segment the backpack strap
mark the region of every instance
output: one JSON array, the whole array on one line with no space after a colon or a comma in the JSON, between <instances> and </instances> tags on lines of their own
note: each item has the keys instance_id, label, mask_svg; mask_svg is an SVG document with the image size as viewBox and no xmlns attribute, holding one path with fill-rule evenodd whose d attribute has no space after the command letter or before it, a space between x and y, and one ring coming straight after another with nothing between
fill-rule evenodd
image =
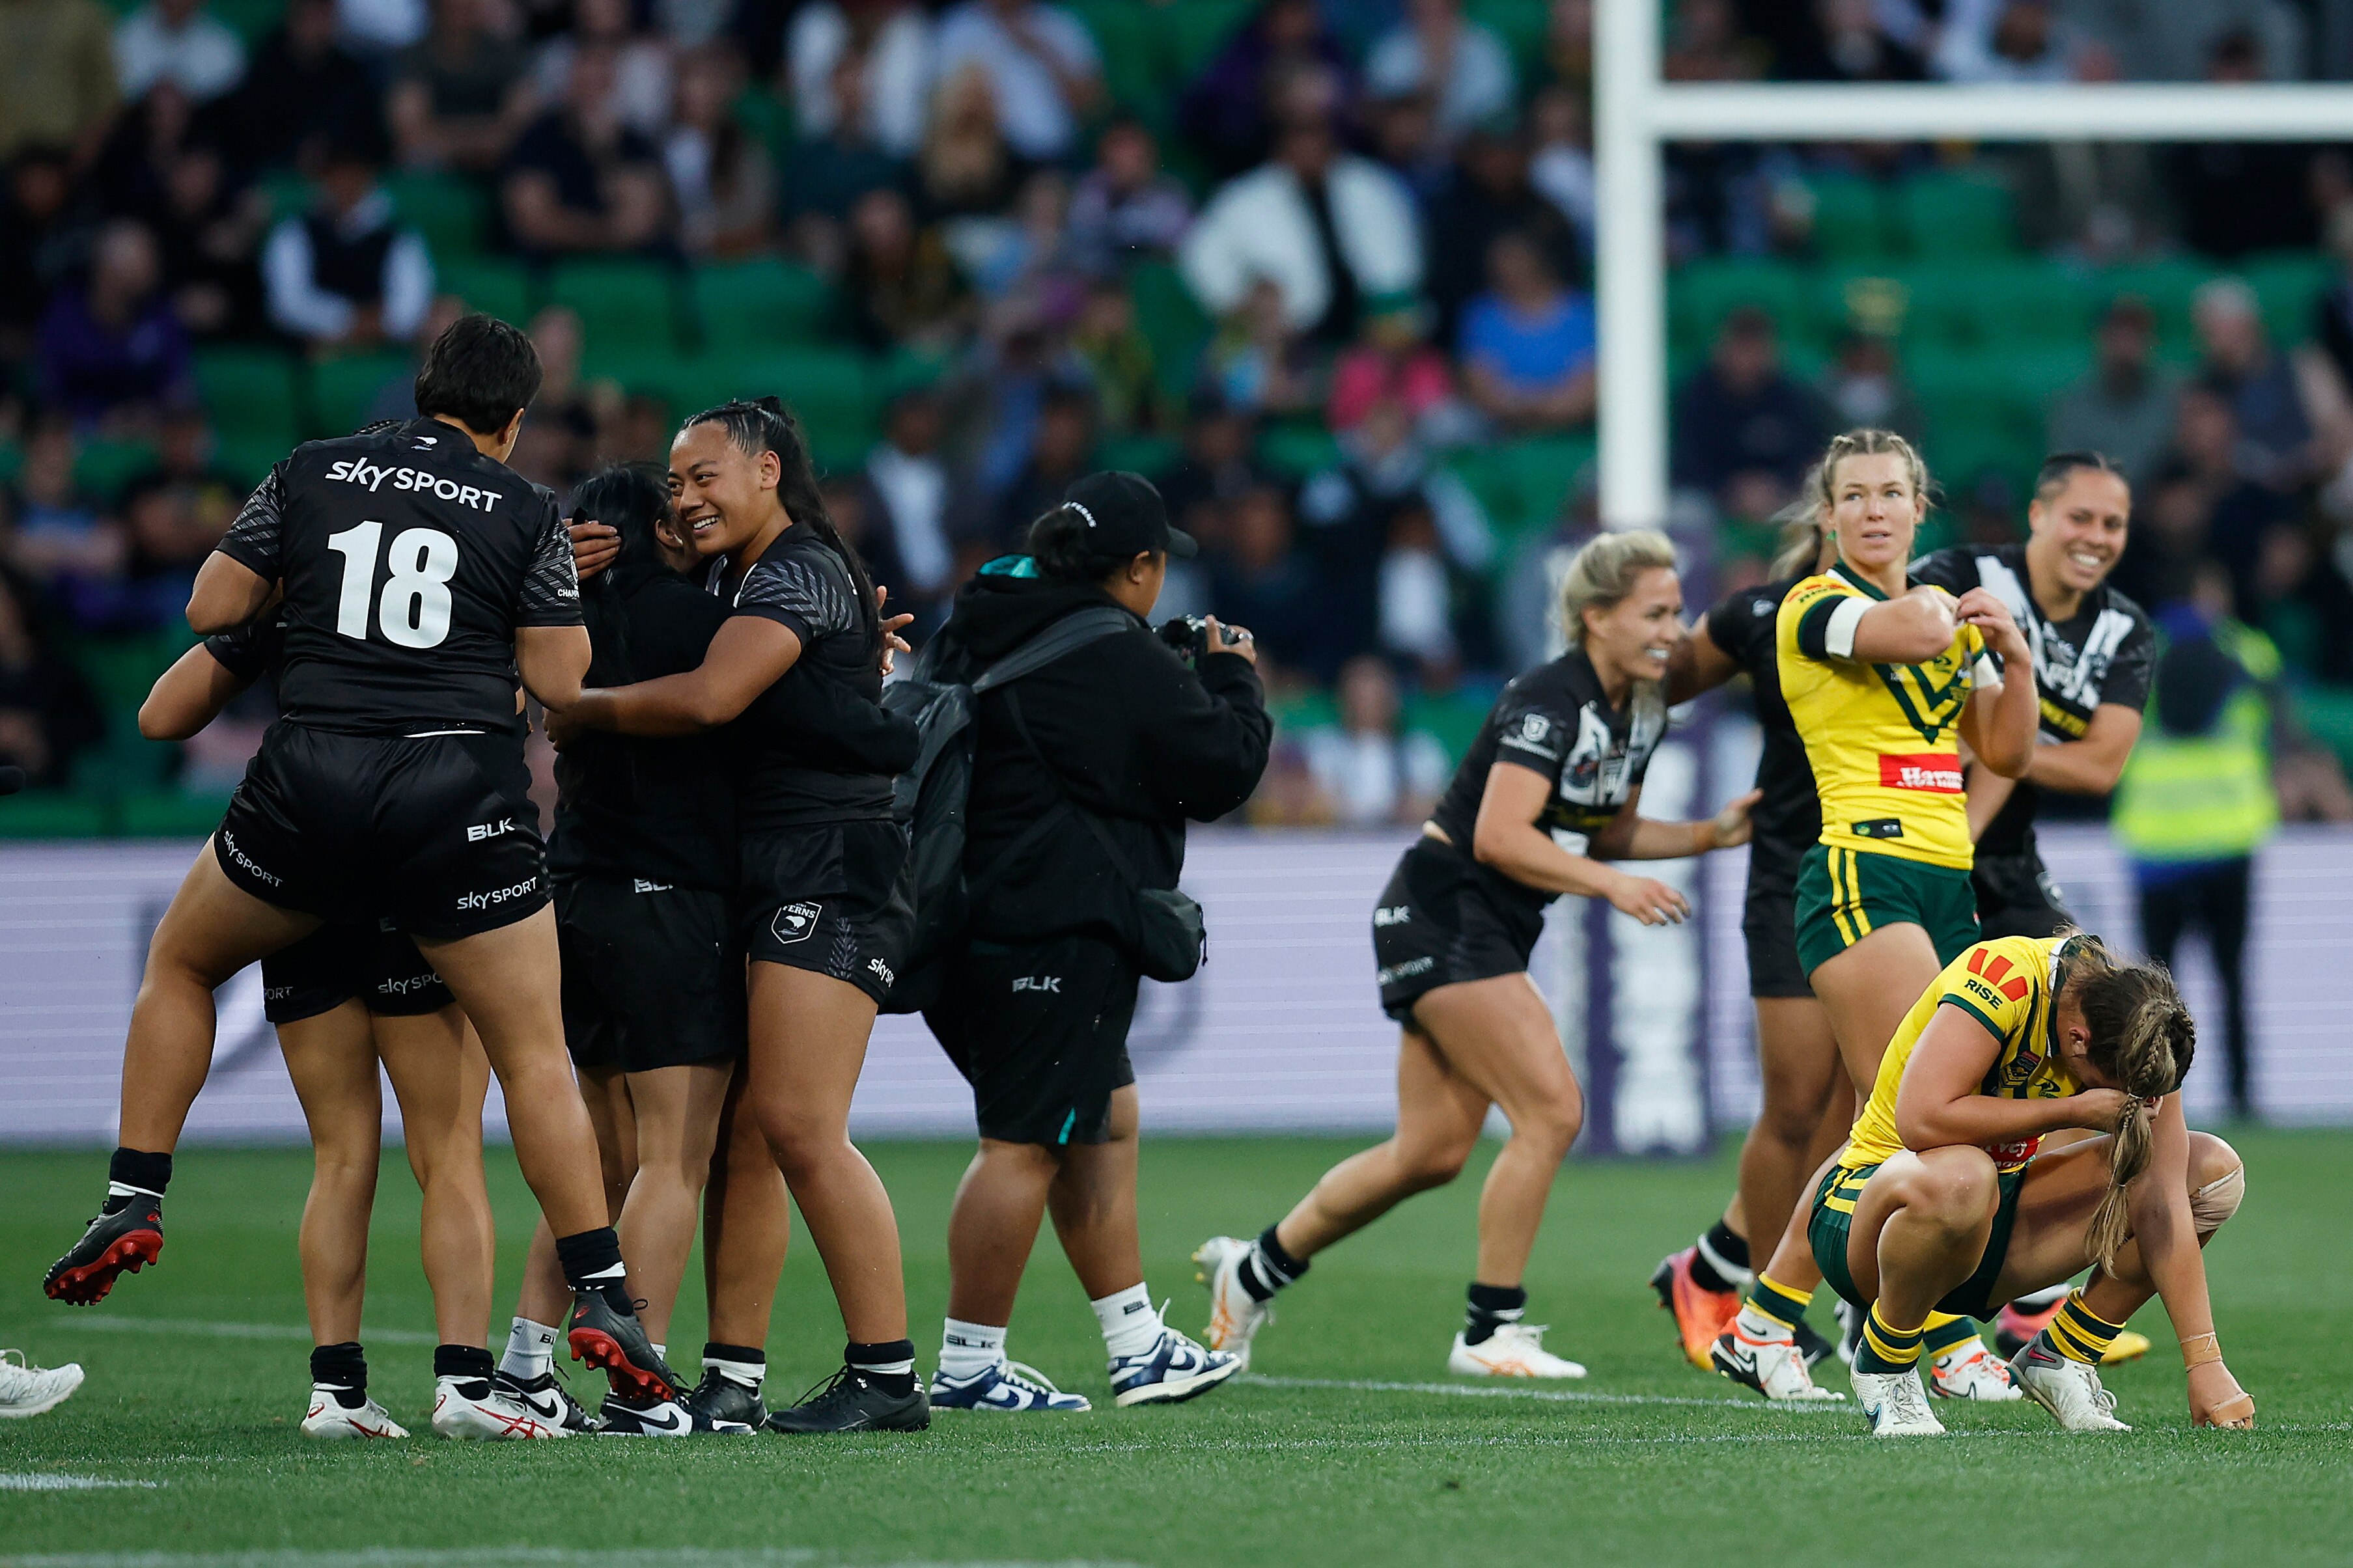
<instances>
[{"instance_id":1,"label":"backpack strap","mask_svg":"<svg viewBox=\"0 0 2353 1568\"><path fill-rule=\"evenodd\" d=\"M990 666L969 684L976 696L1026 677L1074 650L1134 626L1136 619L1116 605L1105 605L1084 608L1057 622Z\"/></svg>"}]
</instances>

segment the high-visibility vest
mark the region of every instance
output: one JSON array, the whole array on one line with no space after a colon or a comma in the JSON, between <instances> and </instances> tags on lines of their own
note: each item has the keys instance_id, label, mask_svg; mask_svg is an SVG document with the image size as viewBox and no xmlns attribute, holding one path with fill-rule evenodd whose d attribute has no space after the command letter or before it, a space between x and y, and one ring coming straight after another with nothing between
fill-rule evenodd
<instances>
[{"instance_id":1,"label":"high-visibility vest","mask_svg":"<svg viewBox=\"0 0 2353 1568\"><path fill-rule=\"evenodd\" d=\"M2118 841L2136 861L2179 863L2250 856L2269 836L2279 821L2269 757L2270 705L2262 683L2278 675L2279 657L2267 637L2235 623L2225 623L2214 634L2218 646L2248 670L2252 680L2229 698L2209 732L2193 736L2170 735L2156 725L2143 731L2131 754L2115 795L2111 823Z\"/></svg>"}]
</instances>

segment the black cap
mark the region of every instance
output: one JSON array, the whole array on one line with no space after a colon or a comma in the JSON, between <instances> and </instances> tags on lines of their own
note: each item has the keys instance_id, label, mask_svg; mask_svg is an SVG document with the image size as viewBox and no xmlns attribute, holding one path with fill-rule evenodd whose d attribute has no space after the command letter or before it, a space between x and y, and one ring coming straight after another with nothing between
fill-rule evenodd
<instances>
[{"instance_id":1,"label":"black cap","mask_svg":"<svg viewBox=\"0 0 2353 1568\"><path fill-rule=\"evenodd\" d=\"M1198 555L1198 542L1189 535L1169 525L1163 498L1149 479L1131 471L1101 471L1074 481L1066 490L1063 504L1079 512L1088 522L1091 541L1103 556L1127 556L1147 551L1163 551L1180 559Z\"/></svg>"}]
</instances>

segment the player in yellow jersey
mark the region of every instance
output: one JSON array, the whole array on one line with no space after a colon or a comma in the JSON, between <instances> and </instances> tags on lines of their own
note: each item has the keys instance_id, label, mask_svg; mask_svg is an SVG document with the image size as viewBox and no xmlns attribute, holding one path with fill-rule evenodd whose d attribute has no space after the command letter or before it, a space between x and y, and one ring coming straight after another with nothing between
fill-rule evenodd
<instances>
[{"instance_id":1,"label":"player in yellow jersey","mask_svg":"<svg viewBox=\"0 0 2353 1568\"><path fill-rule=\"evenodd\" d=\"M2244 1168L2228 1143L2187 1128L2177 1091L2192 1058L2195 1027L2164 967L2119 964L2094 936L1999 937L1969 947L1925 990L1893 1037L1849 1142L1816 1186L1808 1229L1812 1253L1828 1283L1867 1316L1852 1374L1857 1399L1878 1436L1941 1434L1915 1369L1931 1311L1972 1316L2092 1268L2089 1280L2009 1364L2015 1382L2071 1431L2123 1430L2095 1371L2106 1345L2152 1294L2161 1296L2184 1351L2193 1424L2252 1426L2254 1407L2221 1361L2200 1248L2242 1201Z\"/></svg>"},{"instance_id":2,"label":"player in yellow jersey","mask_svg":"<svg viewBox=\"0 0 2353 1568\"><path fill-rule=\"evenodd\" d=\"M2015 778L2030 763L2039 715L2031 650L2006 605L1982 588L1960 596L1909 582L1906 566L1929 501L1927 473L1912 446L1888 431L1862 429L1835 437L1820 467L1820 497L1839 559L1788 592L1776 616L1777 662L1782 689L1815 778L1823 827L1799 872L1796 902L1798 958L1825 1011L1859 1100L1867 1092L1905 1008L1978 932L1960 745L1995 773ZM1816 1281L1794 1222L1712 1357L1725 1374L1778 1398L1818 1398L1793 1336ZM2015 1400L2019 1394L1968 1323L1938 1323L1932 1365L1938 1394L1959 1397Z\"/></svg>"}]
</instances>

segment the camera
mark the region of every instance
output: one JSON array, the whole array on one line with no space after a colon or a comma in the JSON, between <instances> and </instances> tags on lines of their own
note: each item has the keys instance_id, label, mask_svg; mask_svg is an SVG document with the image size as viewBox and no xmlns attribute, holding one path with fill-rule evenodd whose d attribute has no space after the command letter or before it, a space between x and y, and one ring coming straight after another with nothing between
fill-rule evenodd
<instances>
[{"instance_id":1,"label":"camera","mask_svg":"<svg viewBox=\"0 0 2353 1568\"><path fill-rule=\"evenodd\" d=\"M1209 620L1198 615L1172 617L1158 627L1159 639L1174 649L1189 668L1198 668L1208 652Z\"/></svg>"}]
</instances>

